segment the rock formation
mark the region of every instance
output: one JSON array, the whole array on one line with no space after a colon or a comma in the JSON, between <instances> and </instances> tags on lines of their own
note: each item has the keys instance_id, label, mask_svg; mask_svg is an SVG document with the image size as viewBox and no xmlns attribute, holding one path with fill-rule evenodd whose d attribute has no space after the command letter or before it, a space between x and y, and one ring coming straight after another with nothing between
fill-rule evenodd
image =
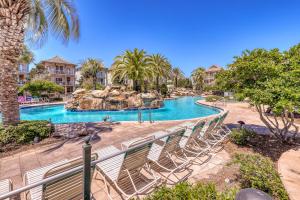
<instances>
[{"instance_id":1,"label":"rock formation","mask_svg":"<svg viewBox=\"0 0 300 200\"><path fill-rule=\"evenodd\" d=\"M173 90L170 95L171 97L186 96L194 96L201 95L199 94L195 91L191 89L183 88L177 88Z\"/></svg>"},{"instance_id":2,"label":"rock formation","mask_svg":"<svg viewBox=\"0 0 300 200\"><path fill-rule=\"evenodd\" d=\"M85 110L119 110L128 109L149 108L158 108L163 106L163 101L160 95L155 91L147 93L139 93L139 94L135 91L126 91L126 87L115 86L111 86L113 87L108 86L103 90L94 90L90 91L83 89L79 89L74 92L71 100L66 103L65 108L68 110L78 111Z\"/></svg>"}]
</instances>

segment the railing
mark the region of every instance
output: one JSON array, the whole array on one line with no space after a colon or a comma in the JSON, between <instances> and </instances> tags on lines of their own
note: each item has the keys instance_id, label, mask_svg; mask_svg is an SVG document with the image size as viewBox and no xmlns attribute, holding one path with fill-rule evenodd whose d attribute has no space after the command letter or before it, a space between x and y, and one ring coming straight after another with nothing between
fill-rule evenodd
<instances>
[{"instance_id":1,"label":"railing","mask_svg":"<svg viewBox=\"0 0 300 200\"><path fill-rule=\"evenodd\" d=\"M65 85L71 86L75 85L74 81L69 81L65 82L68 83Z\"/></svg>"},{"instance_id":2,"label":"railing","mask_svg":"<svg viewBox=\"0 0 300 200\"><path fill-rule=\"evenodd\" d=\"M65 84L65 82L59 81L54 82L59 85L64 86Z\"/></svg>"},{"instance_id":3,"label":"railing","mask_svg":"<svg viewBox=\"0 0 300 200\"><path fill-rule=\"evenodd\" d=\"M71 75L75 75L75 72L74 71L62 70L50 70L49 72L52 74L64 74Z\"/></svg>"},{"instance_id":4,"label":"railing","mask_svg":"<svg viewBox=\"0 0 300 200\"><path fill-rule=\"evenodd\" d=\"M167 136L167 135L171 135L175 133L171 133L169 134L163 135L156 138L150 141L148 141L127 149L126 150L122 150L116 153L111 154L102 158L91 162L91 147L92 147L89 143L90 139L89 135L86 139L85 137L85 142L82 147L83 151L83 165L61 173L42 180L32 184L27 185L18 189L12 191L2 195L0 195L0 200L2 200L8 198L12 198L16 196L33 188L40 186L44 184L51 183L69 176L74 174L80 171L83 171L83 194L84 200L90 200L91 198L90 192L91 186L91 182L90 169L99 163L114 157L141 147L159 140Z\"/></svg>"}]
</instances>

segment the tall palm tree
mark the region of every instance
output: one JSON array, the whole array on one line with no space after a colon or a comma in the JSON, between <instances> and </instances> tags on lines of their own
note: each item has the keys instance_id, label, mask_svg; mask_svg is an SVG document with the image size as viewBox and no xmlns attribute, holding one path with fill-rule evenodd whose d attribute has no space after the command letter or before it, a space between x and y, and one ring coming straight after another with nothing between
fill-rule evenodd
<instances>
[{"instance_id":1,"label":"tall palm tree","mask_svg":"<svg viewBox=\"0 0 300 200\"><path fill-rule=\"evenodd\" d=\"M17 101L17 86L18 60L22 52L25 35L25 33L31 43L40 46L45 42L49 31L66 43L70 38L75 39L79 38L79 20L72 0L1 0L0 3L0 101L2 105L2 119L3 125L16 124L19 122L19 105Z\"/></svg>"},{"instance_id":2,"label":"tall palm tree","mask_svg":"<svg viewBox=\"0 0 300 200\"><path fill-rule=\"evenodd\" d=\"M81 74L84 79L91 79L93 84L93 89L96 90L97 86L98 78L97 76L99 72L100 72L104 69L104 65L102 61L97 59L88 58L88 59L83 62L81 66Z\"/></svg>"},{"instance_id":3,"label":"tall palm tree","mask_svg":"<svg viewBox=\"0 0 300 200\"><path fill-rule=\"evenodd\" d=\"M154 54L150 56L150 61L153 68L154 74L155 72L156 80L156 88L158 92L159 90L159 82L160 78L170 78L172 68L171 65L167 59L167 58L160 54Z\"/></svg>"},{"instance_id":4,"label":"tall palm tree","mask_svg":"<svg viewBox=\"0 0 300 200\"><path fill-rule=\"evenodd\" d=\"M178 80L184 77L184 73L182 72L180 68L176 67L174 69L173 67L172 73L174 78L175 84L175 88L179 87L178 86Z\"/></svg>"},{"instance_id":5,"label":"tall palm tree","mask_svg":"<svg viewBox=\"0 0 300 200\"><path fill-rule=\"evenodd\" d=\"M140 85L144 83L144 81L149 80L150 80L154 77L154 73L150 60L149 56L147 56L145 51L135 48L133 51L127 50L121 55L117 56L113 64L112 71L112 80L116 79L121 80L127 79L127 78L133 81L133 86L134 90L139 91L140 89L139 90Z\"/></svg>"},{"instance_id":6,"label":"tall palm tree","mask_svg":"<svg viewBox=\"0 0 300 200\"><path fill-rule=\"evenodd\" d=\"M204 81L205 73L205 69L203 67L199 67L194 70L193 71L191 77L196 90L201 90L203 89Z\"/></svg>"}]
</instances>

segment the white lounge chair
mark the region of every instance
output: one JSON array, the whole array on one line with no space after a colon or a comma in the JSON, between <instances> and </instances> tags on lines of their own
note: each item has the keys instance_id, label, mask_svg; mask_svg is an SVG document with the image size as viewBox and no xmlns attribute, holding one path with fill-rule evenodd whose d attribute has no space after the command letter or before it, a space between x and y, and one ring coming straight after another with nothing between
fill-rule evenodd
<instances>
[{"instance_id":1,"label":"white lounge chair","mask_svg":"<svg viewBox=\"0 0 300 200\"><path fill-rule=\"evenodd\" d=\"M211 148L211 146L206 141L202 139L201 134L203 129L206 122L203 120L201 120L195 123L191 122L187 122L179 125L181 127L187 128L179 144L181 149L182 148L186 155L191 155L192 157L191 161L193 161L203 155L207 154Z\"/></svg>"},{"instance_id":2,"label":"white lounge chair","mask_svg":"<svg viewBox=\"0 0 300 200\"><path fill-rule=\"evenodd\" d=\"M125 199L129 199L134 196L136 196L143 193L157 185L160 179L160 178L156 176L154 172L149 168L147 156L152 146L153 142L153 137L149 137L147 138L143 138L139 140L131 141L127 148L129 148L127 152L121 154L108 159L101 162L96 165L96 169L100 172L98 174L101 176L105 186L108 197L112 200L112 197L109 191L109 185L115 188ZM100 159L102 158L122 151L112 145L107 147L96 151Z\"/></svg>"},{"instance_id":3,"label":"white lounge chair","mask_svg":"<svg viewBox=\"0 0 300 200\"><path fill-rule=\"evenodd\" d=\"M226 112L207 122L207 130L204 129L205 133L203 137L205 137L207 142L211 144L211 145L215 147L216 146L222 144L222 143L231 132L231 130L223 123L228 113L229 112Z\"/></svg>"},{"instance_id":4,"label":"white lounge chair","mask_svg":"<svg viewBox=\"0 0 300 200\"><path fill-rule=\"evenodd\" d=\"M5 180L0 180L0 195L3 195L11 191L12 191L12 183L10 179L3 179ZM6 200L10 200L12 198L6 198L8 199L4 199Z\"/></svg>"},{"instance_id":5,"label":"white lounge chair","mask_svg":"<svg viewBox=\"0 0 300 200\"><path fill-rule=\"evenodd\" d=\"M44 199L51 200L61 200L78 199L82 198L83 189L82 182L83 171L82 170L65 177L49 183L33 188L25 194L25 199L36 200L40 200ZM63 160L54 164L48 165L48 166L36 169L26 172L24 176L24 180L25 184L32 184L42 180L61 173L72 169L73 168L83 165L83 161L82 157L81 157L70 160ZM92 161L97 158L97 154L92 154ZM93 167L91 173L93 176Z\"/></svg>"},{"instance_id":6,"label":"white lounge chair","mask_svg":"<svg viewBox=\"0 0 300 200\"><path fill-rule=\"evenodd\" d=\"M42 180L47 171L48 171L53 168L62 164L66 163L69 160L63 160L56 163L43 167L35 169L28 171L24 174L23 179L24 185L27 185L35 183ZM42 185L31 189L25 193L25 199L35 200L42 199L43 190L43 186Z\"/></svg>"},{"instance_id":7,"label":"white lounge chair","mask_svg":"<svg viewBox=\"0 0 300 200\"><path fill-rule=\"evenodd\" d=\"M149 153L148 158L151 162L151 168L160 173L164 178L163 182L171 181L170 184L178 181L184 180L187 176L180 178L175 174L182 172L184 170L191 171L186 168L191 161L183 154L179 157L179 152L183 152L179 144L185 132L185 128L179 127L175 127L164 131L159 131L153 134L157 138L162 138L155 141ZM177 181L170 179L172 174L177 180ZM166 172L166 175L163 173Z\"/></svg>"}]
</instances>

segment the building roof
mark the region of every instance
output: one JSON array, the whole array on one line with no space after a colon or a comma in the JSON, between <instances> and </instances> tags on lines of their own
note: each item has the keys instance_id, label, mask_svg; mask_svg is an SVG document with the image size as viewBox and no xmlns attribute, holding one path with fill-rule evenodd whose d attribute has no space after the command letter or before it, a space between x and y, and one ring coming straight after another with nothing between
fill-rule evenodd
<instances>
[{"instance_id":1,"label":"building roof","mask_svg":"<svg viewBox=\"0 0 300 200\"><path fill-rule=\"evenodd\" d=\"M54 57L46 60L40 61L43 62L54 63L65 64L72 65L76 66L77 65L72 63L68 61L67 61L62 58L58 56L56 56Z\"/></svg>"},{"instance_id":2,"label":"building roof","mask_svg":"<svg viewBox=\"0 0 300 200\"><path fill-rule=\"evenodd\" d=\"M223 68L219 66L215 65L213 65L206 70L208 72L212 72L221 71Z\"/></svg>"}]
</instances>

